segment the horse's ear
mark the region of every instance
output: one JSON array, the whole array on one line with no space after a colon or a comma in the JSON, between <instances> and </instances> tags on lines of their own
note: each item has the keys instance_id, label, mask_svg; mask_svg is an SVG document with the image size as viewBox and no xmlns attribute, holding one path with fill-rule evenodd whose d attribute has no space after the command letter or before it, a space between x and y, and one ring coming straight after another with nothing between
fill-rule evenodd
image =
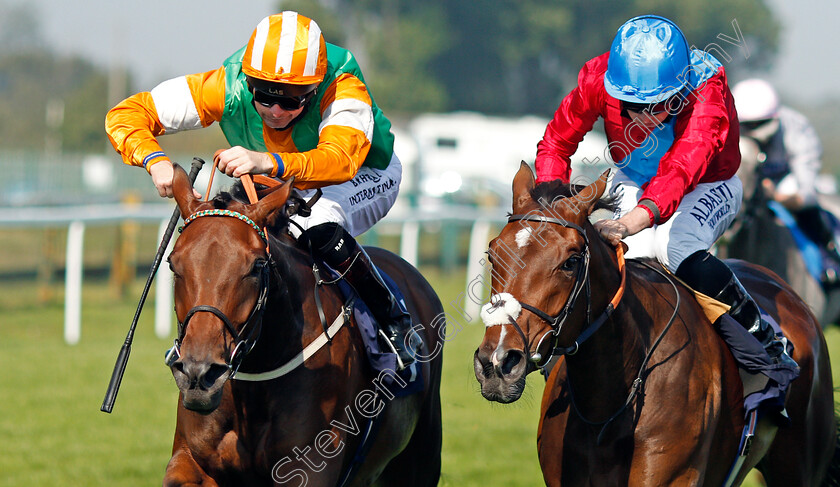
<instances>
[{"instance_id":1,"label":"horse's ear","mask_svg":"<svg viewBox=\"0 0 840 487\"><path fill-rule=\"evenodd\" d=\"M292 177L275 188L256 203L248 205L253 220L261 227L271 227L282 214L282 211L293 187L294 177Z\"/></svg>"},{"instance_id":2,"label":"horse's ear","mask_svg":"<svg viewBox=\"0 0 840 487\"><path fill-rule=\"evenodd\" d=\"M578 192L573 198L575 206L582 212L588 216L594 208L596 203L601 197L605 191L607 186L607 182L610 170L608 169L602 173L598 179Z\"/></svg>"},{"instance_id":3,"label":"horse's ear","mask_svg":"<svg viewBox=\"0 0 840 487\"><path fill-rule=\"evenodd\" d=\"M186 171L180 165L173 163L174 174L173 175L172 187L175 200L182 216L185 219L192 214L199 203L199 199L195 197L193 190L193 186Z\"/></svg>"},{"instance_id":4,"label":"horse's ear","mask_svg":"<svg viewBox=\"0 0 840 487\"><path fill-rule=\"evenodd\" d=\"M521 161L520 168L514 178L512 186L513 196L513 212L516 213L518 209L523 207L528 202L532 200L530 192L535 186L535 178L531 169L525 161Z\"/></svg>"}]
</instances>

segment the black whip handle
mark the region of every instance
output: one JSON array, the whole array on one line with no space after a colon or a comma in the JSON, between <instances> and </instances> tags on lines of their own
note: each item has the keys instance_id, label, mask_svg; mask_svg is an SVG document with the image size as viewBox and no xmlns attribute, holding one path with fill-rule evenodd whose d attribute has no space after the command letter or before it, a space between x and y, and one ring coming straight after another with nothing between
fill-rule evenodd
<instances>
[{"instance_id":1,"label":"black whip handle","mask_svg":"<svg viewBox=\"0 0 840 487\"><path fill-rule=\"evenodd\" d=\"M147 296L164 254L180 217L180 210L176 207L166 229L155 257L138 305L124 343L118 355L100 411L111 414L125 370L130 353L136 327ZM189 177L193 184L204 163L201 158L195 157L192 162Z\"/></svg>"}]
</instances>

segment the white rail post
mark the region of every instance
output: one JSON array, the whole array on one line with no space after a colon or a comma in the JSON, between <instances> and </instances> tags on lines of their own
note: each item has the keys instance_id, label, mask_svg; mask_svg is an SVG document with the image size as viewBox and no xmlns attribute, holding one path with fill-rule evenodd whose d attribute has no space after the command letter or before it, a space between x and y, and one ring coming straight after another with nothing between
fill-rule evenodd
<instances>
[{"instance_id":1,"label":"white rail post","mask_svg":"<svg viewBox=\"0 0 840 487\"><path fill-rule=\"evenodd\" d=\"M419 232L420 226L419 222L414 220L408 220L403 223L400 241L400 256L414 267L417 267L418 259Z\"/></svg>"},{"instance_id":2,"label":"white rail post","mask_svg":"<svg viewBox=\"0 0 840 487\"><path fill-rule=\"evenodd\" d=\"M168 265L163 261L158 268L155 278L155 332L156 336L162 339L169 337L171 330L171 321L173 302L173 275ZM158 241L161 241L170 220L166 219L161 222L159 229ZM174 244L174 238L171 238L163 257L164 261L171 251Z\"/></svg>"},{"instance_id":3,"label":"white rail post","mask_svg":"<svg viewBox=\"0 0 840 487\"><path fill-rule=\"evenodd\" d=\"M465 310L469 316L477 316L480 311L481 304L474 301L470 296L469 284L476 278L484 275L486 271L486 267L481 263L485 260L482 255L487 249L489 233L491 228L491 223L486 220L479 219L474 222L471 232L467 265L466 290Z\"/></svg>"},{"instance_id":4,"label":"white rail post","mask_svg":"<svg viewBox=\"0 0 840 487\"><path fill-rule=\"evenodd\" d=\"M71 222L68 229L65 272L65 310L64 339L67 344L74 345L79 342L81 333L81 303L83 264L83 245L85 226L83 222L77 220Z\"/></svg>"}]
</instances>

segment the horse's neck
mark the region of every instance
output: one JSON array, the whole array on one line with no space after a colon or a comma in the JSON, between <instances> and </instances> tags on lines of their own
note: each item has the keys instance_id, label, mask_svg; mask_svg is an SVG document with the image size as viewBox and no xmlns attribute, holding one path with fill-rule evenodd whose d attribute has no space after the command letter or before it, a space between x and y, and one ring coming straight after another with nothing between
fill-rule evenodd
<instances>
[{"instance_id":1,"label":"horse's neck","mask_svg":"<svg viewBox=\"0 0 840 487\"><path fill-rule=\"evenodd\" d=\"M614 412L624 401L635 376L637 365L641 363L644 348L632 309L634 297L628 295L631 288L629 284L621 301L609 319L582 345L577 353L566 358L568 374L578 407L585 410L595 419ZM590 285L592 292L590 319L594 321L605 309L620 287L620 273L613 259L614 251L606 245L599 241L593 243L590 267ZM585 302L581 301L578 306L584 306ZM628 271L628 285L631 279Z\"/></svg>"},{"instance_id":2,"label":"horse's neck","mask_svg":"<svg viewBox=\"0 0 840 487\"><path fill-rule=\"evenodd\" d=\"M307 255L289 244L274 244L271 249L273 264L270 271L269 293L263 317L261 335L255 347L243 364L243 371L254 372L264 372L270 368L274 368L288 360L301 350L293 345L301 342L307 325L303 312L315 286L315 279Z\"/></svg>"}]
</instances>

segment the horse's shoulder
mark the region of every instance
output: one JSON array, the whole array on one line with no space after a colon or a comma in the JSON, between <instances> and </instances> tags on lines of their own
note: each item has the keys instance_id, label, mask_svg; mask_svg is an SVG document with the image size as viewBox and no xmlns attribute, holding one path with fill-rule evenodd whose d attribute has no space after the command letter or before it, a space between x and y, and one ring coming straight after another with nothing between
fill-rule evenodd
<instances>
[{"instance_id":1,"label":"horse's shoulder","mask_svg":"<svg viewBox=\"0 0 840 487\"><path fill-rule=\"evenodd\" d=\"M663 292L659 289L665 286L672 288L675 286L679 289L686 286L657 261L649 258L633 258L626 261L628 277L628 281L636 290L643 289L656 289L657 295Z\"/></svg>"},{"instance_id":2,"label":"horse's shoulder","mask_svg":"<svg viewBox=\"0 0 840 487\"><path fill-rule=\"evenodd\" d=\"M629 283L628 292L633 294L647 314L655 314L662 317L671 316L674 320L678 319L685 325L677 328L693 329L696 333L705 334L709 332L714 333L710 317L716 313L716 309L707 309L703 302L697 299L698 294L666 269L658 262L652 259L629 259L628 264ZM671 319L666 320L655 320L654 330L666 325Z\"/></svg>"}]
</instances>

